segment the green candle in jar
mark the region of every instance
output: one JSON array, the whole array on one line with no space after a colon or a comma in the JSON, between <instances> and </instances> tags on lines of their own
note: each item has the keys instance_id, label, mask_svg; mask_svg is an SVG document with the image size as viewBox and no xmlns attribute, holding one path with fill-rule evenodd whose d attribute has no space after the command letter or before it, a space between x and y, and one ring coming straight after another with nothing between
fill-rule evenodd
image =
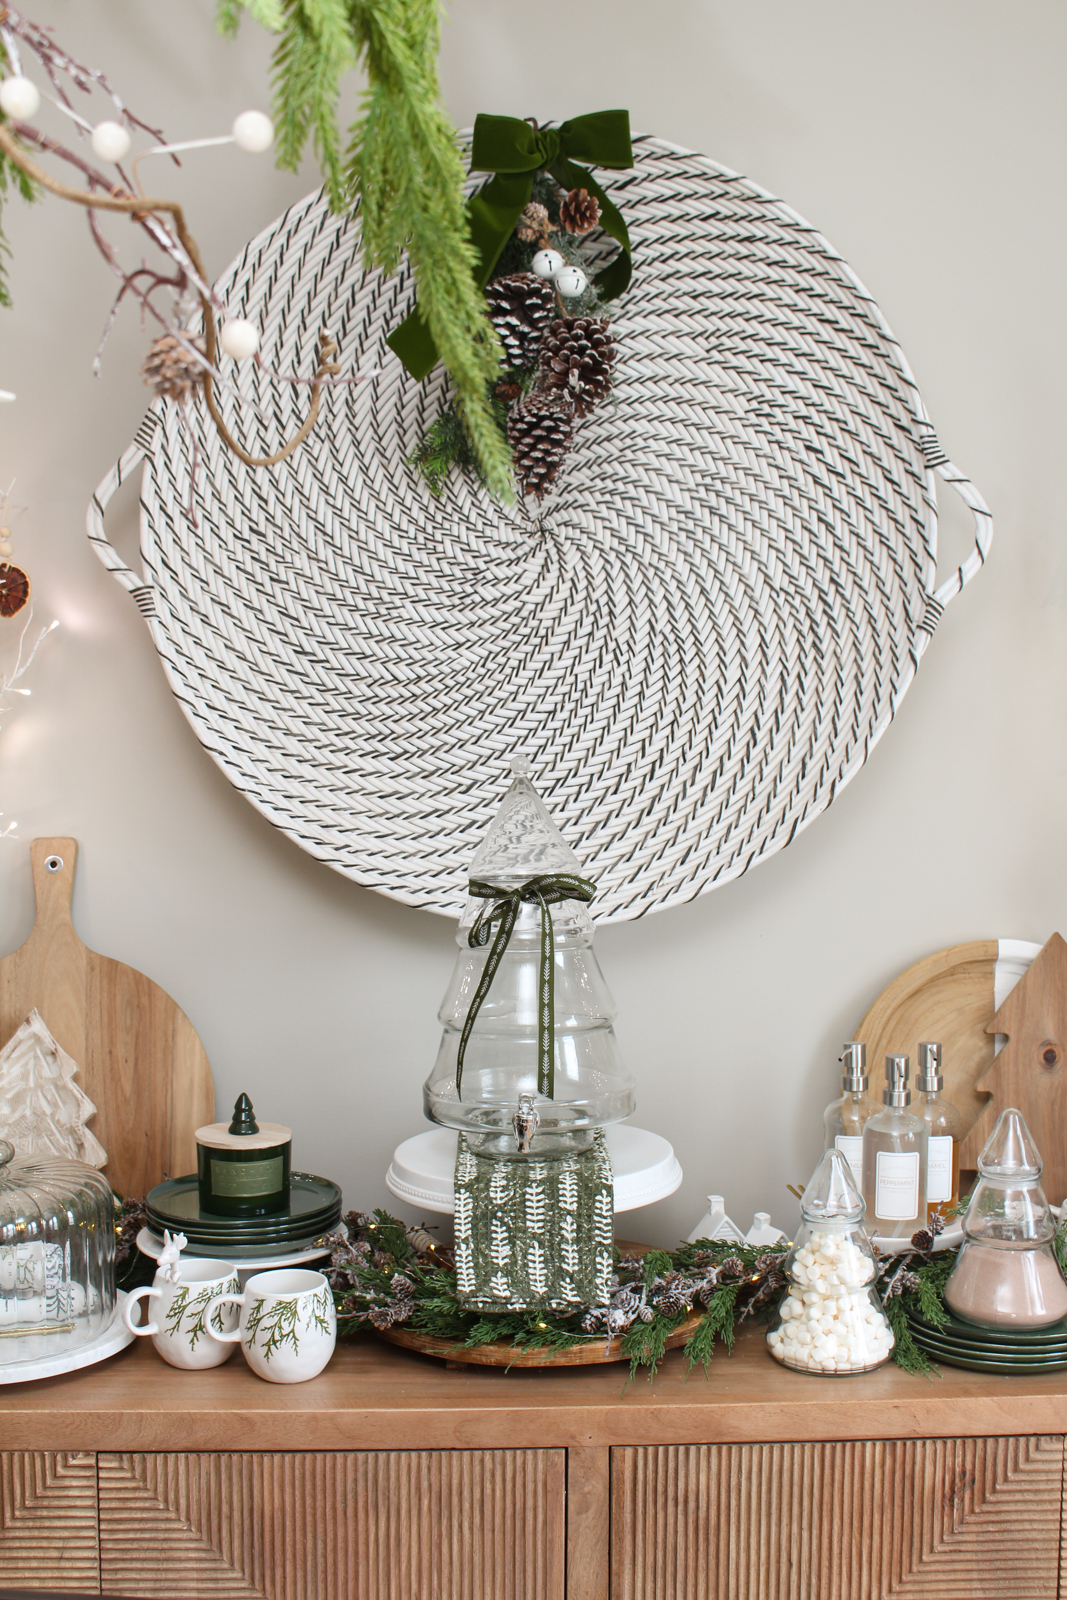
<instances>
[{"instance_id":1,"label":"green candle in jar","mask_svg":"<svg viewBox=\"0 0 1067 1600\"><path fill-rule=\"evenodd\" d=\"M196 1130L200 1210L229 1217L266 1216L288 1209L290 1196L291 1129L278 1123L257 1123L250 1098L243 1092L236 1101L231 1122L210 1124Z\"/></svg>"}]
</instances>

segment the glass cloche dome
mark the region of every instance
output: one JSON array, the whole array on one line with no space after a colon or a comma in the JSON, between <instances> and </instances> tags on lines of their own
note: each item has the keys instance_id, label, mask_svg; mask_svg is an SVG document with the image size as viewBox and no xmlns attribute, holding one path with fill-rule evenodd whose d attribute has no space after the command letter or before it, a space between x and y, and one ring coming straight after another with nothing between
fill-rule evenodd
<instances>
[{"instance_id":1,"label":"glass cloche dome","mask_svg":"<svg viewBox=\"0 0 1067 1600\"><path fill-rule=\"evenodd\" d=\"M594 928L585 903L593 896L581 876L581 866L559 832L529 779L529 764L517 757L512 763L514 780L469 870L472 892L456 933L460 953L439 1014L444 1030L436 1063L424 1087L424 1108L431 1121L464 1131L473 1150L488 1155L546 1155L587 1149L597 1128L627 1117L635 1108L634 1081L620 1059L612 1024L616 1008L593 950ZM501 925L513 915L515 923L503 948Z\"/></svg>"},{"instance_id":2,"label":"glass cloche dome","mask_svg":"<svg viewBox=\"0 0 1067 1600\"><path fill-rule=\"evenodd\" d=\"M11 1143L0 1139L0 1366L9 1366L80 1348L106 1330L113 1319L116 1305L114 1204L111 1189L101 1173L89 1165L49 1154L17 1156Z\"/></svg>"}]
</instances>

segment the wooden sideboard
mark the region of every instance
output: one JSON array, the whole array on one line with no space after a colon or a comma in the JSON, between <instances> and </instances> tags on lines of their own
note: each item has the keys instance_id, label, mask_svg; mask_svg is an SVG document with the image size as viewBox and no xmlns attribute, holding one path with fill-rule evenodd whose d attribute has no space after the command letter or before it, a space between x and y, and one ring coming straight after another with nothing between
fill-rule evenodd
<instances>
[{"instance_id":1,"label":"wooden sideboard","mask_svg":"<svg viewBox=\"0 0 1067 1600\"><path fill-rule=\"evenodd\" d=\"M322 1377L291 1388L260 1382L241 1360L200 1375L173 1371L142 1341L100 1367L58 1379L0 1388L0 1589L157 1600L756 1600L1042 1600L1067 1594L1067 1543L1063 1535L1067 1378L1061 1374L993 1377L944 1367L935 1380L907 1376L891 1366L865 1377L833 1379L789 1373L769 1359L760 1333L742 1335L732 1357L717 1354L707 1381L673 1353L651 1385L644 1376L626 1387L624 1366L543 1370L455 1369L368 1338L342 1346Z\"/></svg>"}]
</instances>

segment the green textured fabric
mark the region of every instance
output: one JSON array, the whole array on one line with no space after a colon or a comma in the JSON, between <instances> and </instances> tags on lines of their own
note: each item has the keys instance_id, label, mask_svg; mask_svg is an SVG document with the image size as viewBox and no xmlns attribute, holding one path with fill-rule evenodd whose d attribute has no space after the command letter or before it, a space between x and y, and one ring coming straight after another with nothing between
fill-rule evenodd
<instances>
[{"instance_id":1,"label":"green textured fabric","mask_svg":"<svg viewBox=\"0 0 1067 1600\"><path fill-rule=\"evenodd\" d=\"M475 1154L460 1133L455 1172L455 1249L457 1293L462 1305L474 1310L572 1309L582 1305L607 1305L612 1272L613 1220L613 1174L603 1132L598 1130L589 1151L558 1157L488 1157Z\"/></svg>"}]
</instances>

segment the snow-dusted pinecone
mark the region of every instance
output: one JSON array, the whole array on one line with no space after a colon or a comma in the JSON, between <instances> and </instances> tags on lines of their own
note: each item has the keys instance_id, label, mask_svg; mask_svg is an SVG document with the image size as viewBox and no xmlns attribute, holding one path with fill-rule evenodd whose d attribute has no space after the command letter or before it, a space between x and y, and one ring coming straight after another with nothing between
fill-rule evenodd
<instances>
[{"instance_id":1,"label":"snow-dusted pinecone","mask_svg":"<svg viewBox=\"0 0 1067 1600\"><path fill-rule=\"evenodd\" d=\"M689 1304L684 1294L678 1290L668 1290L660 1296L656 1303L656 1309L661 1316L672 1317L689 1311Z\"/></svg>"},{"instance_id":2,"label":"snow-dusted pinecone","mask_svg":"<svg viewBox=\"0 0 1067 1600\"><path fill-rule=\"evenodd\" d=\"M384 1331L395 1325L408 1319L414 1307L414 1300L398 1301L391 1304L372 1306L368 1312L368 1319L374 1327L380 1331Z\"/></svg>"},{"instance_id":3,"label":"snow-dusted pinecone","mask_svg":"<svg viewBox=\"0 0 1067 1600\"><path fill-rule=\"evenodd\" d=\"M744 1263L736 1256L728 1256L719 1265L719 1276L724 1279L737 1279L744 1275Z\"/></svg>"},{"instance_id":4,"label":"snow-dusted pinecone","mask_svg":"<svg viewBox=\"0 0 1067 1600\"><path fill-rule=\"evenodd\" d=\"M582 316L556 319L545 332L540 345L540 381L544 387L565 390L573 400L576 414L580 417L586 416L610 390L613 368L617 352L606 321Z\"/></svg>"},{"instance_id":5,"label":"snow-dusted pinecone","mask_svg":"<svg viewBox=\"0 0 1067 1600\"><path fill-rule=\"evenodd\" d=\"M560 224L570 234L581 235L587 233L597 225L600 219L600 206L598 200L584 188L576 188L569 192L560 204Z\"/></svg>"},{"instance_id":6,"label":"snow-dusted pinecone","mask_svg":"<svg viewBox=\"0 0 1067 1600\"><path fill-rule=\"evenodd\" d=\"M946 1228L946 1221L939 1209L931 1215L928 1220L928 1231L935 1236L941 1233Z\"/></svg>"},{"instance_id":7,"label":"snow-dusted pinecone","mask_svg":"<svg viewBox=\"0 0 1067 1600\"><path fill-rule=\"evenodd\" d=\"M539 501L554 481L571 446L574 427L574 411L570 399L558 390L534 390L515 403L508 416L508 438L520 487L524 494L533 494Z\"/></svg>"},{"instance_id":8,"label":"snow-dusted pinecone","mask_svg":"<svg viewBox=\"0 0 1067 1600\"><path fill-rule=\"evenodd\" d=\"M196 360L187 346L191 345L203 353L203 339L185 334L185 344L175 335L167 333L157 338L150 347L142 366L143 381L158 394L183 402L189 399L202 379L204 364Z\"/></svg>"},{"instance_id":9,"label":"snow-dusted pinecone","mask_svg":"<svg viewBox=\"0 0 1067 1600\"><path fill-rule=\"evenodd\" d=\"M505 365L514 368L528 368L536 362L542 334L556 310L555 292L550 282L531 273L516 273L492 280L485 290L490 318L501 340L505 353Z\"/></svg>"},{"instance_id":10,"label":"snow-dusted pinecone","mask_svg":"<svg viewBox=\"0 0 1067 1600\"><path fill-rule=\"evenodd\" d=\"M547 209L540 203L532 201L526 205L517 225L518 238L526 242L535 242L546 235L550 227L550 221Z\"/></svg>"}]
</instances>

